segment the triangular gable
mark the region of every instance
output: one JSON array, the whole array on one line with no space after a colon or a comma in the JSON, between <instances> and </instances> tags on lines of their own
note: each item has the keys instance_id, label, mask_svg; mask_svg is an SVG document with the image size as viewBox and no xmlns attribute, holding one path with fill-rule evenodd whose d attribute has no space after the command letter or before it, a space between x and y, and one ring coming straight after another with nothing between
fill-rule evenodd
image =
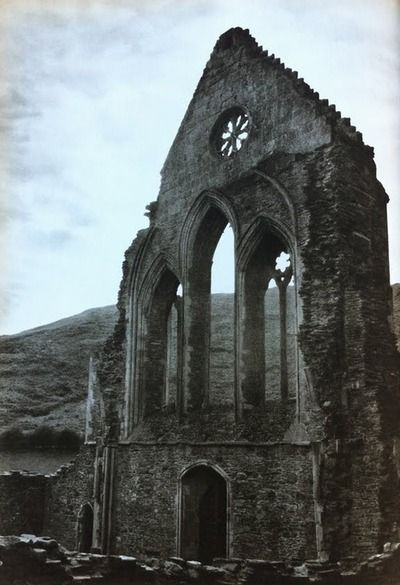
<instances>
[{"instance_id":1,"label":"triangular gable","mask_svg":"<svg viewBox=\"0 0 400 585\"><path fill-rule=\"evenodd\" d=\"M246 149L253 164L274 152L308 152L333 141L335 136L363 147L362 135L350 123L350 118L342 118L335 106L319 96L296 72L286 67L280 60L258 45L247 29L233 28L223 34L218 40L198 84L165 163L162 175L175 174L176 167L189 164L193 170L199 162L199 170L205 162L213 172L212 146L209 142L213 126L221 113L228 108L237 105L246 107L253 122L252 133ZM245 150L240 158L246 159Z\"/></svg>"}]
</instances>

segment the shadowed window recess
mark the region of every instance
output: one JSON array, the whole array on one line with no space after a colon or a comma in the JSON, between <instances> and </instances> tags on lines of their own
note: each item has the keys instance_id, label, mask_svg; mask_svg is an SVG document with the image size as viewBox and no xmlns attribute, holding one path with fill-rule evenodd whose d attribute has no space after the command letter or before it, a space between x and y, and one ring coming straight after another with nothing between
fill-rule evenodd
<instances>
[{"instance_id":1,"label":"shadowed window recess","mask_svg":"<svg viewBox=\"0 0 400 585\"><path fill-rule=\"evenodd\" d=\"M90 552L92 546L93 532L93 510L91 504L85 503L81 508L78 516L77 537L77 550L80 552Z\"/></svg>"}]
</instances>

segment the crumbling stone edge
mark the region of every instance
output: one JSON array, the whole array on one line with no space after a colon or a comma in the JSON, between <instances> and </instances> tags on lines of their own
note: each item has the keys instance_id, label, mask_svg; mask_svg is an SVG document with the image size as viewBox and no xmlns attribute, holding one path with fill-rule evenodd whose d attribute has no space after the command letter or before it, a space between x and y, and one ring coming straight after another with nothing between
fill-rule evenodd
<instances>
[{"instance_id":1,"label":"crumbling stone edge","mask_svg":"<svg viewBox=\"0 0 400 585\"><path fill-rule=\"evenodd\" d=\"M176 557L165 559L152 558L140 559L134 557L121 555L104 555L74 552L66 550L50 537L23 534L19 536L0 536L0 583L18 585L60 585L77 582L126 585L143 585L150 583L161 585L177 583L179 585L189 583L224 585L256 585L262 583L273 585L287 585L317 583L328 585L332 584L365 585L395 585L400 583L400 543L387 543L384 548L384 552L373 556L361 563L357 563L352 559L343 560L339 563L324 563L312 560L288 562L256 559L214 559L212 566Z\"/></svg>"}]
</instances>

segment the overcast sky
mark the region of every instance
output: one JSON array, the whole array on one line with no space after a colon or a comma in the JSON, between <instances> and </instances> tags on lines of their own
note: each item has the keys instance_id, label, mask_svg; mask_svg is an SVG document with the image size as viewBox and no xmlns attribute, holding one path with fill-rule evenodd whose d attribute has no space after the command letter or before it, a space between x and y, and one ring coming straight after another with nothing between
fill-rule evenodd
<instances>
[{"instance_id":1,"label":"overcast sky","mask_svg":"<svg viewBox=\"0 0 400 585\"><path fill-rule=\"evenodd\" d=\"M378 176L390 196L389 219L392 282L400 282L400 176L398 3L393 0L250 0L186 0L132 1L38 2L31 0L24 6L20 1L2 9L1 144L2 148L1 175L2 263L1 267L2 319L0 333L14 333L94 307L116 302L124 252L139 229L147 226L148 220L143 215L147 203L157 198L160 170L216 39L231 26L247 27L263 47L274 53L332 103L363 132L365 142L375 147ZM215 289L228 289L223 276Z\"/></svg>"}]
</instances>

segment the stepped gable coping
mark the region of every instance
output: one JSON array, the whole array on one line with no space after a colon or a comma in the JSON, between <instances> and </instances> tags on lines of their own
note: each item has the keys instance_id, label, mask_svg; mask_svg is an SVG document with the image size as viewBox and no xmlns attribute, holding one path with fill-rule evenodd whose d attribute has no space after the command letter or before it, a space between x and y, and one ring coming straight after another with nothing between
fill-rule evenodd
<instances>
[{"instance_id":1,"label":"stepped gable coping","mask_svg":"<svg viewBox=\"0 0 400 585\"><path fill-rule=\"evenodd\" d=\"M362 133L355 128L351 123L350 118L342 117L341 112L337 110L335 104L330 104L328 99L321 99L318 92L312 89L297 72L288 67L274 54L269 54L252 36L248 29L243 29L240 27L234 27L222 34L217 41L206 66L203 72L201 80L210 66L213 56L217 53L235 46L243 46L255 56L260 56L270 65L276 70L280 71L291 81L294 88L299 94L314 101L319 112L324 115L329 121L337 123L347 136L358 144L367 148L372 156L374 152L373 147L366 145L363 141Z\"/></svg>"}]
</instances>

